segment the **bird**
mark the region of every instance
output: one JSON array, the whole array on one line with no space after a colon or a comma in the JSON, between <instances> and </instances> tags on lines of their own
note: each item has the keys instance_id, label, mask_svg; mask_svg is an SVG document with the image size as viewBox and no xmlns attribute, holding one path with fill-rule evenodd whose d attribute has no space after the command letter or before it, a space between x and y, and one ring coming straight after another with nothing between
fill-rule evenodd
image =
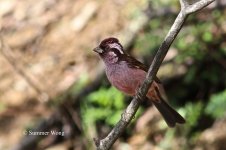
<instances>
[{"instance_id":1,"label":"bird","mask_svg":"<svg viewBox=\"0 0 226 150\"><path fill-rule=\"evenodd\" d=\"M106 75L110 83L120 91L130 96L135 96L136 92L141 85L145 79L147 74L148 68L142 63L133 57L128 54L124 51L123 47L117 38L113 37L108 37L100 42L100 43L97 47L92 50L97 53L103 61L104 63ZM155 76L154 80L147 93L146 96L154 105L158 110L163 117L166 123L170 127L174 127L177 123L181 124L185 124L185 119L165 101L164 89L162 84L160 80Z\"/></svg>"}]
</instances>

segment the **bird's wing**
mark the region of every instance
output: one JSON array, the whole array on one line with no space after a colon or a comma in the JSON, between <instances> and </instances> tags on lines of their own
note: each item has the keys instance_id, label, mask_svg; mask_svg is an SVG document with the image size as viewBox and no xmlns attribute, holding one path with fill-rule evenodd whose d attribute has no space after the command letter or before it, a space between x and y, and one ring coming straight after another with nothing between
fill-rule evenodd
<instances>
[{"instance_id":1,"label":"bird's wing","mask_svg":"<svg viewBox=\"0 0 226 150\"><path fill-rule=\"evenodd\" d=\"M124 58L127 60L125 60L128 64L129 67L132 68L140 69L145 71L146 73L148 70L147 66L146 66L142 63L134 58L128 55Z\"/></svg>"},{"instance_id":2,"label":"bird's wing","mask_svg":"<svg viewBox=\"0 0 226 150\"><path fill-rule=\"evenodd\" d=\"M128 64L129 67L132 68L140 69L146 71L144 72L148 72L148 67L139 61L132 57L128 55L126 55L128 56L124 58L127 60L125 60ZM157 78L159 77L155 77L154 81L155 79L155 83L156 82L160 84L161 84L161 81Z\"/></svg>"}]
</instances>

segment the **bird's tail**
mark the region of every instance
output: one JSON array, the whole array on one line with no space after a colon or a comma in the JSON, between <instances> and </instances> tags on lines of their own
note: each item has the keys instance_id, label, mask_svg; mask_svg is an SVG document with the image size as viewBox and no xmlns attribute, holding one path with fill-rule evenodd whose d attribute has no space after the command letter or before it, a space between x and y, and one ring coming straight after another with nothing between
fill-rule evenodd
<instances>
[{"instance_id":1,"label":"bird's tail","mask_svg":"<svg viewBox=\"0 0 226 150\"><path fill-rule=\"evenodd\" d=\"M186 122L184 118L175 110L163 99L158 88L155 88L155 89L157 93L158 97L160 100L157 101L153 100L152 102L159 111L163 117L169 127L174 127L176 123L182 124Z\"/></svg>"},{"instance_id":2,"label":"bird's tail","mask_svg":"<svg viewBox=\"0 0 226 150\"><path fill-rule=\"evenodd\" d=\"M152 101L155 106L159 111L163 117L169 127L174 127L176 123L180 123L181 124L185 123L185 119L176 111L168 104L162 99L160 102L154 101Z\"/></svg>"}]
</instances>

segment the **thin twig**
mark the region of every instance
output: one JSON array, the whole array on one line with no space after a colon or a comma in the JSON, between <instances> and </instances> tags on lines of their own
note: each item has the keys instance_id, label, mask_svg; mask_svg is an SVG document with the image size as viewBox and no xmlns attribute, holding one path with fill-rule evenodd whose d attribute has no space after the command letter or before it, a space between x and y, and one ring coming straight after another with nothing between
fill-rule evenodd
<instances>
[{"instance_id":1,"label":"thin twig","mask_svg":"<svg viewBox=\"0 0 226 150\"><path fill-rule=\"evenodd\" d=\"M139 89L136 95L131 102L122 115L121 119L119 121L108 135L103 139L102 140L94 139L95 145L96 143L97 150L106 150L110 149L114 142L118 139L120 135L125 129L129 123L132 119L139 107L141 99L143 99L145 96L149 88L153 81L154 77L155 77L160 66L167 53L169 48L179 32L183 25L188 15L199 10L203 8L214 1L215 0L202 0L190 5L185 1L187 0L180 0L181 8L181 10L177 17L175 21L165 38L163 42L158 50L156 55L149 69L145 80L141 87Z\"/></svg>"},{"instance_id":2,"label":"thin twig","mask_svg":"<svg viewBox=\"0 0 226 150\"><path fill-rule=\"evenodd\" d=\"M200 10L208 5L214 1L216 0L202 0L200 1L199 1L191 5L186 8L186 13L188 14L192 14L190 13L196 12Z\"/></svg>"}]
</instances>

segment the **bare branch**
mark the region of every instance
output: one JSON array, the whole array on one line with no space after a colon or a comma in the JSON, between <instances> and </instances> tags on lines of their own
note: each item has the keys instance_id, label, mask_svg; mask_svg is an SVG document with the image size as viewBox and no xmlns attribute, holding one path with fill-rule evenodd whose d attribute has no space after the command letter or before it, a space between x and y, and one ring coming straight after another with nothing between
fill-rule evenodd
<instances>
[{"instance_id":1,"label":"bare branch","mask_svg":"<svg viewBox=\"0 0 226 150\"><path fill-rule=\"evenodd\" d=\"M188 4L187 0L178 0L180 1L181 9L182 10L188 7L189 6L189 2Z\"/></svg>"},{"instance_id":2,"label":"bare branch","mask_svg":"<svg viewBox=\"0 0 226 150\"><path fill-rule=\"evenodd\" d=\"M202 0L191 5L188 4L186 0L180 0L181 8L181 10L164 40L157 52L155 57L148 71L148 73L144 82L141 87L138 91L136 95L131 102L122 115L121 119L119 121L109 134L103 139L102 140L94 139L96 145L98 150L107 150L111 148L111 147L118 138L120 135L124 130L132 119L140 105L140 101L144 98L157 73L163 60L168 52L169 48L179 32L183 25L188 15L199 10L203 8L215 0Z\"/></svg>"},{"instance_id":3,"label":"bare branch","mask_svg":"<svg viewBox=\"0 0 226 150\"><path fill-rule=\"evenodd\" d=\"M189 14L190 14L199 10L205 7L211 3L215 1L216 0L201 0L193 4L186 8L186 13Z\"/></svg>"}]
</instances>

